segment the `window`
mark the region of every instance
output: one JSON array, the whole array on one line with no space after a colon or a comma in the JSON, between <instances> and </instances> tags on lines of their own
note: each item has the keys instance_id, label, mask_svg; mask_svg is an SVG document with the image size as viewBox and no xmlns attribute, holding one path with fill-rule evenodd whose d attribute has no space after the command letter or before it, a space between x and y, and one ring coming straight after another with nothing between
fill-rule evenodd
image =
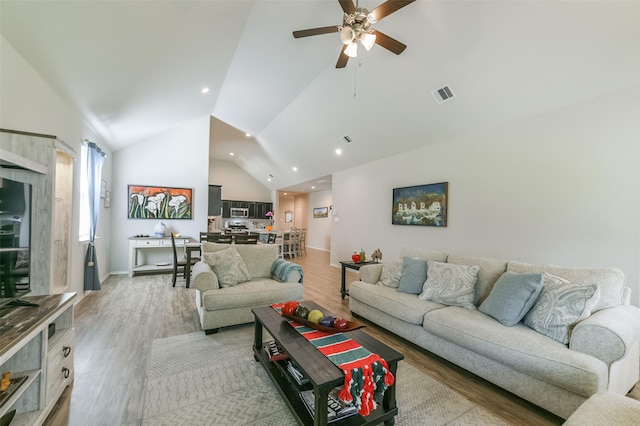
<instances>
[{"instance_id":1,"label":"window","mask_svg":"<svg viewBox=\"0 0 640 426\"><path fill-rule=\"evenodd\" d=\"M80 179L80 197L79 220L79 241L84 242L89 240L89 221L90 223L89 212L88 187L87 156L88 148L85 142L81 146Z\"/></svg>"}]
</instances>

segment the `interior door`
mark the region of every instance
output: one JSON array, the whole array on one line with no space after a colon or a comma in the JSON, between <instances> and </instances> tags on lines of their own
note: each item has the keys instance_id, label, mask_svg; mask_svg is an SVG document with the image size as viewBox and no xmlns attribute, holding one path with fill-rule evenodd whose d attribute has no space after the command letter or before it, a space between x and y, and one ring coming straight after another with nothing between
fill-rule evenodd
<instances>
[{"instance_id":1,"label":"interior door","mask_svg":"<svg viewBox=\"0 0 640 426\"><path fill-rule=\"evenodd\" d=\"M302 218L303 210L300 206L295 208L294 221L294 227L297 228L301 228L303 227L303 223Z\"/></svg>"}]
</instances>

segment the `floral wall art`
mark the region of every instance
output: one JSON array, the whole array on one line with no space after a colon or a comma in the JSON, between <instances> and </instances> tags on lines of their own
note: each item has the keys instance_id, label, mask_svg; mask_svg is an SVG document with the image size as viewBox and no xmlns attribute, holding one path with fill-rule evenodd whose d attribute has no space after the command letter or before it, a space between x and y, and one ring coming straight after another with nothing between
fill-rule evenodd
<instances>
[{"instance_id":1,"label":"floral wall art","mask_svg":"<svg viewBox=\"0 0 640 426\"><path fill-rule=\"evenodd\" d=\"M192 219L192 202L193 190L189 188L177 188L134 185L128 185L128 218L133 219Z\"/></svg>"}]
</instances>

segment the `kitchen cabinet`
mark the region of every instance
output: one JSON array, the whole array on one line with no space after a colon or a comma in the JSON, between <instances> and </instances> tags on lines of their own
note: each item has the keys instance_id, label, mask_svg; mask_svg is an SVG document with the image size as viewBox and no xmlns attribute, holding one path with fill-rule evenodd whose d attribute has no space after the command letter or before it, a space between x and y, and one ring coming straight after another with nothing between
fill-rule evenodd
<instances>
[{"instance_id":1,"label":"kitchen cabinet","mask_svg":"<svg viewBox=\"0 0 640 426\"><path fill-rule=\"evenodd\" d=\"M226 200L222 200L222 217L224 218L228 218L230 217L231 201Z\"/></svg>"},{"instance_id":2,"label":"kitchen cabinet","mask_svg":"<svg viewBox=\"0 0 640 426\"><path fill-rule=\"evenodd\" d=\"M208 212L208 216L220 216L222 207L221 200L221 193L222 187L219 185L209 185Z\"/></svg>"},{"instance_id":3,"label":"kitchen cabinet","mask_svg":"<svg viewBox=\"0 0 640 426\"><path fill-rule=\"evenodd\" d=\"M259 217L265 219L267 219L266 213L269 211L272 211L272 208L273 204L271 203L261 203L259 214Z\"/></svg>"},{"instance_id":4,"label":"kitchen cabinet","mask_svg":"<svg viewBox=\"0 0 640 426\"><path fill-rule=\"evenodd\" d=\"M222 200L222 218L230 218L230 212L231 208L248 208L248 219L267 219L266 214L268 211L272 211L273 203L267 202L239 201L231 200Z\"/></svg>"}]
</instances>

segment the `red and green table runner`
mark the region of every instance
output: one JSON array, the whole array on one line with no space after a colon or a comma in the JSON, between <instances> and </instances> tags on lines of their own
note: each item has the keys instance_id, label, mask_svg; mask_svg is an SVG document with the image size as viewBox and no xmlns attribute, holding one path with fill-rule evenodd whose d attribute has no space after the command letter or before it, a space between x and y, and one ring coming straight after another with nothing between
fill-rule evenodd
<instances>
[{"instance_id":1,"label":"red and green table runner","mask_svg":"<svg viewBox=\"0 0 640 426\"><path fill-rule=\"evenodd\" d=\"M387 362L376 354L369 351L343 333L329 333L308 327L289 320L290 325L339 368L344 372L345 376L344 386L339 395L340 399L346 403L354 403L358 409L359 414L366 416L377 407L376 401L381 401L386 389L394 383L394 376L389 370ZM280 314L284 303L271 305Z\"/></svg>"}]
</instances>

